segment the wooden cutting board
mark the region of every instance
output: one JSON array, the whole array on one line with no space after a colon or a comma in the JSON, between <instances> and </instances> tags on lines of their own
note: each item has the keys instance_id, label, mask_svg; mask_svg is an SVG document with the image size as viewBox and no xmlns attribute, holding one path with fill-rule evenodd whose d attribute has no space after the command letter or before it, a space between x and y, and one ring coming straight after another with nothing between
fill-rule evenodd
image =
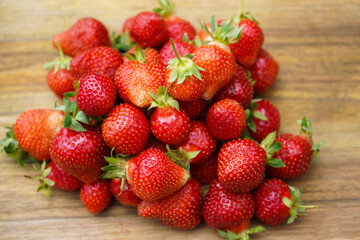
<instances>
[{"instance_id":1,"label":"wooden cutting board","mask_svg":"<svg viewBox=\"0 0 360 240\"><path fill-rule=\"evenodd\" d=\"M252 239L360 239L360 123L360 2L356 0L295 0L291 1L275 0L271 1L263 0L251 1L247 0L244 7L254 13L265 34L265 47L280 63L280 71L277 81L270 91L261 96L270 100L279 108L282 117L281 132L297 133L299 129L296 120L305 115L312 120L316 141L323 140L324 144L320 155L303 177L287 182L302 189L304 203L319 206L308 211L308 216L300 216L293 225L284 225L277 227L267 227L267 231ZM104 1L56 0L1 0L0 8L0 137L5 135L4 126L12 125L20 113L27 109L52 107L57 99L47 86L42 65L56 57L58 53L51 47L51 39L55 34L68 28L80 17L91 16L103 21L111 32L119 32L125 19L141 11L150 10L158 5L155 1L108 0ZM22 176L35 174L31 166L20 167L11 159L1 153L0 160L0 239L209 239L221 239L218 235L204 223L192 231L181 231L168 228L157 221L139 218L135 209L121 206L115 201L104 212L92 216L81 204L78 192L69 193L53 189L51 198L46 198L40 193L36 193L36 183ZM218 18L229 18L238 10L238 1L191 0L177 0L178 14L198 26L199 20L209 20L214 13Z\"/></svg>"}]
</instances>

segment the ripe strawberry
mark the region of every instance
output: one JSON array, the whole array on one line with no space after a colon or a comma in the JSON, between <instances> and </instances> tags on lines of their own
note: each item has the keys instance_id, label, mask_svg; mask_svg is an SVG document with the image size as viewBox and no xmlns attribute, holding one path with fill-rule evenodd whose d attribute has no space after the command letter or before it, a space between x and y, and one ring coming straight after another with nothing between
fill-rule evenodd
<instances>
[{"instance_id":1,"label":"ripe strawberry","mask_svg":"<svg viewBox=\"0 0 360 240\"><path fill-rule=\"evenodd\" d=\"M275 106L269 101L265 99L259 101L255 101L250 104L251 113L250 114L250 122L248 127L250 136L257 141L260 142L269 134L274 131L279 132L280 124L280 114L276 106Z\"/></svg>"},{"instance_id":2,"label":"ripe strawberry","mask_svg":"<svg viewBox=\"0 0 360 240\"><path fill-rule=\"evenodd\" d=\"M176 58L176 56L171 43L170 40L161 48L159 60L162 65L167 66L168 66L170 60L174 58ZM186 54L190 54L195 51L196 47L191 44L186 42L182 40L173 39L174 45L179 56L182 57L186 55Z\"/></svg>"},{"instance_id":3,"label":"ripe strawberry","mask_svg":"<svg viewBox=\"0 0 360 240\"><path fill-rule=\"evenodd\" d=\"M134 16L127 18L124 23L122 28L122 32L124 35L126 31L129 31L130 32L131 27L134 17Z\"/></svg>"},{"instance_id":4,"label":"ripe strawberry","mask_svg":"<svg viewBox=\"0 0 360 240\"><path fill-rule=\"evenodd\" d=\"M178 102L171 97L167 92L167 88L160 86L156 95L149 93L154 100L151 104L149 109L157 107L151 116L150 123L152 134L163 143L175 145L181 143L187 135L189 131L189 118L184 111L180 110L179 107Z\"/></svg>"},{"instance_id":5,"label":"ripe strawberry","mask_svg":"<svg viewBox=\"0 0 360 240\"><path fill-rule=\"evenodd\" d=\"M122 55L116 50L112 48L108 47L94 47L96 48L89 49L80 53L73 57L70 63L70 69L73 75L79 79L85 75L93 73L101 74L110 78L113 79L117 68L123 63Z\"/></svg>"},{"instance_id":6,"label":"ripe strawberry","mask_svg":"<svg viewBox=\"0 0 360 240\"><path fill-rule=\"evenodd\" d=\"M6 133L6 137L0 143L2 145L1 152L3 151L11 157L17 160L19 165L23 166L24 161L34 162L34 159L41 161L45 161L50 159L49 148L50 150L51 143L54 137L60 129L63 123L64 117L63 113L55 110L47 109L35 109L23 112L17 119L13 127L8 127L9 131Z\"/></svg>"},{"instance_id":7,"label":"ripe strawberry","mask_svg":"<svg viewBox=\"0 0 360 240\"><path fill-rule=\"evenodd\" d=\"M255 215L259 220L268 225L272 226L281 224L287 220L287 224L293 223L297 216L297 214L302 215L300 213L305 211L306 208L312 208L315 206L304 206L303 202L300 198L301 194L300 190L287 185L286 183L281 180L277 179L268 179L259 186L254 190L253 194L255 201Z\"/></svg>"},{"instance_id":8,"label":"ripe strawberry","mask_svg":"<svg viewBox=\"0 0 360 240\"><path fill-rule=\"evenodd\" d=\"M105 76L96 73L92 73L84 76L80 81L79 88L76 97L76 102L80 110L81 110L86 114L90 116L97 117L102 116L109 112L113 107L115 103L116 99L116 90L114 82L109 78Z\"/></svg>"},{"instance_id":9,"label":"ripe strawberry","mask_svg":"<svg viewBox=\"0 0 360 240\"><path fill-rule=\"evenodd\" d=\"M159 63L159 59L160 57L159 53L156 49L152 48L146 48L144 52L145 58L145 62L148 63ZM136 47L141 48L140 46L133 46L132 48L127 51L127 53L131 53L136 54ZM123 58L124 63L125 62L129 62L130 61L125 55Z\"/></svg>"},{"instance_id":10,"label":"ripe strawberry","mask_svg":"<svg viewBox=\"0 0 360 240\"><path fill-rule=\"evenodd\" d=\"M238 65L237 66L235 75L233 78L230 82L219 90L216 95L215 100L218 101L223 99L228 98L235 100L240 103L243 108L247 107L253 97L253 88L249 79L246 72L245 71L242 66Z\"/></svg>"},{"instance_id":11,"label":"ripe strawberry","mask_svg":"<svg viewBox=\"0 0 360 240\"><path fill-rule=\"evenodd\" d=\"M200 98L199 99L192 101L185 102L183 101L178 101L179 103L180 109L181 109L187 114L190 119L195 119L199 116L201 112L205 110L206 106L206 102L204 99Z\"/></svg>"},{"instance_id":12,"label":"ripe strawberry","mask_svg":"<svg viewBox=\"0 0 360 240\"><path fill-rule=\"evenodd\" d=\"M87 130L84 132L77 132L68 128L62 128L55 137L51 146L50 151L51 158L58 166L84 183L92 183L97 181L102 173L101 168L105 166L106 162L103 156L107 156L110 154L110 150L106 145L99 128L86 125L82 126Z\"/></svg>"},{"instance_id":13,"label":"ripe strawberry","mask_svg":"<svg viewBox=\"0 0 360 240\"><path fill-rule=\"evenodd\" d=\"M145 149L149 148L153 148L158 149L164 152L166 152L167 151L166 144L162 143L161 141L151 134L150 135L149 139L145 147L143 148Z\"/></svg>"},{"instance_id":14,"label":"ripe strawberry","mask_svg":"<svg viewBox=\"0 0 360 240\"><path fill-rule=\"evenodd\" d=\"M149 91L150 92L155 94L160 86L164 86L164 80L166 68L162 64L156 63L145 63L145 58L143 53L139 49L135 60L122 64L116 71L114 80L117 88L118 93L123 100L128 103L131 103L138 107L144 108L149 106L152 100L151 96L149 95Z\"/></svg>"},{"instance_id":15,"label":"ripe strawberry","mask_svg":"<svg viewBox=\"0 0 360 240\"><path fill-rule=\"evenodd\" d=\"M206 123L209 130L212 135L216 138L223 141L238 138L242 135L246 127L246 115L245 111L237 101L230 99L226 98L215 103L209 110L207 116Z\"/></svg>"},{"instance_id":16,"label":"ripe strawberry","mask_svg":"<svg viewBox=\"0 0 360 240\"><path fill-rule=\"evenodd\" d=\"M258 186L263 180L265 173L265 164L271 164L274 166L282 166L278 159L271 159L275 151L278 151L281 147L278 143L272 144L275 137L275 132L273 132L259 145L254 141L247 139L238 139L227 142L221 148L218 157L218 172L219 180L223 186L232 191L237 192L247 192Z\"/></svg>"},{"instance_id":17,"label":"ripe strawberry","mask_svg":"<svg viewBox=\"0 0 360 240\"><path fill-rule=\"evenodd\" d=\"M221 236L226 237L229 233L234 234L240 233L243 235L262 231L265 229L257 229L257 231L251 230L244 230L249 226L250 220L254 213L254 209L255 205L253 197L250 193L236 193L228 190L221 184L219 180L214 180L210 185L204 201L203 210L204 221L211 227L218 230ZM248 238L231 238L234 239L250 239ZM227 235L224 231L228 231Z\"/></svg>"},{"instance_id":18,"label":"ripe strawberry","mask_svg":"<svg viewBox=\"0 0 360 240\"><path fill-rule=\"evenodd\" d=\"M255 93L262 93L266 91L271 87L275 80L277 76L279 69L279 65L275 59L266 51L262 48L258 55L255 62L249 69L252 78L255 83L253 87Z\"/></svg>"},{"instance_id":19,"label":"ripe strawberry","mask_svg":"<svg viewBox=\"0 0 360 240\"><path fill-rule=\"evenodd\" d=\"M95 214L100 212L106 208L109 204L112 198L110 190L110 184L108 180L98 180L97 182L91 183L84 183L81 188L80 193L80 198L84 205L87 209L90 212Z\"/></svg>"},{"instance_id":20,"label":"ripe strawberry","mask_svg":"<svg viewBox=\"0 0 360 240\"><path fill-rule=\"evenodd\" d=\"M192 229L198 226L202 220L201 213L202 196L201 191L201 185L194 179L190 179L184 186L171 195L167 197L157 201L153 202L145 201L141 202L138 208L138 212L139 216L146 218L152 218L156 219L160 221L167 226L176 228L181 229Z\"/></svg>"},{"instance_id":21,"label":"ripe strawberry","mask_svg":"<svg viewBox=\"0 0 360 240\"><path fill-rule=\"evenodd\" d=\"M159 14L152 12L144 11L146 12L141 12L134 17L131 24L130 31L131 36L135 39L138 44L145 48L150 47L155 47L160 46L168 40L168 33L164 19Z\"/></svg>"},{"instance_id":22,"label":"ripe strawberry","mask_svg":"<svg viewBox=\"0 0 360 240\"><path fill-rule=\"evenodd\" d=\"M214 180L218 178L217 173L217 158L218 154L212 154L212 155L204 160L200 163L196 164L191 164L190 170L191 176L197 180L202 184L209 184Z\"/></svg>"},{"instance_id":23,"label":"ripe strawberry","mask_svg":"<svg viewBox=\"0 0 360 240\"><path fill-rule=\"evenodd\" d=\"M125 179L123 183L123 179L115 178L113 178L111 182L111 189L110 189L112 194L121 205L133 207L138 207L138 205L143 201L133 193L128 182ZM121 187L122 188L124 189L122 191ZM122 183L123 184L123 188L122 185Z\"/></svg>"},{"instance_id":24,"label":"ripe strawberry","mask_svg":"<svg viewBox=\"0 0 360 240\"><path fill-rule=\"evenodd\" d=\"M222 24L217 28L214 16L211 19L211 26L213 34L208 31L205 25L201 27L213 37L213 41L205 45L198 47L193 53L192 61L197 65L206 70L200 74L206 81L206 90L202 98L206 100L209 100L214 97L217 91L231 81L236 72L236 62L234 57L231 53L228 44L237 41L240 36L240 30L235 28L235 31L231 25Z\"/></svg>"},{"instance_id":25,"label":"ripe strawberry","mask_svg":"<svg viewBox=\"0 0 360 240\"><path fill-rule=\"evenodd\" d=\"M114 149L114 151L121 154L132 155L136 154L142 150L146 144L150 133L150 127L145 115L141 110L130 104L122 103L113 108L107 116L102 124L102 134L106 143L109 147Z\"/></svg>"},{"instance_id":26,"label":"ripe strawberry","mask_svg":"<svg viewBox=\"0 0 360 240\"><path fill-rule=\"evenodd\" d=\"M270 167L272 166L267 166L266 171L267 176L274 178L285 179L292 179L297 177L303 174L308 168L312 160L314 153L314 158L316 158L322 144L321 140L319 144L313 143L312 136L312 126L310 121L305 117L300 121L301 129L301 135L286 134L282 134L278 136L274 141L283 144L281 150L275 153L274 156L282 161L285 165L284 167L276 168Z\"/></svg>"},{"instance_id":27,"label":"ripe strawberry","mask_svg":"<svg viewBox=\"0 0 360 240\"><path fill-rule=\"evenodd\" d=\"M71 28L66 31L56 35L53 39L53 46L57 49L58 44L60 45L66 55L73 56L81 52L95 47L102 46L110 46L110 40L108 32L105 26L99 21L93 18L82 18L77 21Z\"/></svg>"},{"instance_id":28,"label":"ripe strawberry","mask_svg":"<svg viewBox=\"0 0 360 240\"><path fill-rule=\"evenodd\" d=\"M137 155L129 160L119 158L107 157L106 159L110 164L102 169L106 172L103 177L106 178L126 178L134 194L136 195L145 201L155 201L167 197L185 185L190 176L188 172L171 161L169 157L163 152L157 149L150 148L141 152Z\"/></svg>"}]
</instances>

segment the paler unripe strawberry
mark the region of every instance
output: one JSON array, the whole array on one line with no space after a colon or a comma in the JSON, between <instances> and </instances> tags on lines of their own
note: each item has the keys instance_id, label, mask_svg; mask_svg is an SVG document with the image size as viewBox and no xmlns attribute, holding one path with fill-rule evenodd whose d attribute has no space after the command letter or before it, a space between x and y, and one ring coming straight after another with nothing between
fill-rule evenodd
<instances>
[{"instance_id":1,"label":"paler unripe strawberry","mask_svg":"<svg viewBox=\"0 0 360 240\"><path fill-rule=\"evenodd\" d=\"M202 202L201 191L201 187L199 183L194 179L190 179L183 187L171 195L167 197L157 201L153 202L143 201L138 207L138 212L139 216L147 218L153 218L157 219L166 225L172 227L180 229L192 229L199 225L202 219L201 214L201 206Z\"/></svg>"},{"instance_id":2,"label":"paler unripe strawberry","mask_svg":"<svg viewBox=\"0 0 360 240\"><path fill-rule=\"evenodd\" d=\"M149 137L150 132L150 128L149 123L145 115L141 110L130 104L124 103L118 105L112 109L105 119L101 126L102 130L102 134L106 144L116 152L122 154L133 155L139 152L143 149L147 142Z\"/></svg>"},{"instance_id":3,"label":"paler unripe strawberry","mask_svg":"<svg viewBox=\"0 0 360 240\"><path fill-rule=\"evenodd\" d=\"M111 192L114 197L121 205L133 207L138 207L138 205L143 201L133 193L128 182L124 179L114 178L111 181ZM123 185L123 189L121 189L122 187L122 183Z\"/></svg>"},{"instance_id":4,"label":"paler unripe strawberry","mask_svg":"<svg viewBox=\"0 0 360 240\"><path fill-rule=\"evenodd\" d=\"M80 198L84 205L87 209L90 212L95 214L100 212L106 208L109 204L111 200L112 196L110 190L110 184L108 180L98 180L97 182L91 183L84 183L81 188L80 193Z\"/></svg>"},{"instance_id":5,"label":"paler unripe strawberry","mask_svg":"<svg viewBox=\"0 0 360 240\"><path fill-rule=\"evenodd\" d=\"M59 44L63 50L65 54L70 56L74 56L79 53L88 49L100 46L110 46L110 40L109 36L108 31L104 25L99 20L92 18L81 18L69 29L66 31L56 35L53 39L53 44L54 48L58 48L57 44Z\"/></svg>"},{"instance_id":6,"label":"paler unripe strawberry","mask_svg":"<svg viewBox=\"0 0 360 240\"><path fill-rule=\"evenodd\" d=\"M175 58L176 58L176 56L171 44L170 39L162 48L159 54L160 54L159 60L161 64L165 65L163 66L168 66L169 60ZM191 44L186 42L182 40L173 39L174 45L176 49L179 56L182 57L187 54L190 54L197 48Z\"/></svg>"}]
</instances>

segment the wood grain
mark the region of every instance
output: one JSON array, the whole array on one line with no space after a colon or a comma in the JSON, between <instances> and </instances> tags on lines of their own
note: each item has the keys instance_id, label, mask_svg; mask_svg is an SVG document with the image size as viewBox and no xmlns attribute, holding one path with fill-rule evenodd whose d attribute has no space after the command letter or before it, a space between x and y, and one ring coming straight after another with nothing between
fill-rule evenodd
<instances>
[{"instance_id":1,"label":"wood grain","mask_svg":"<svg viewBox=\"0 0 360 240\"><path fill-rule=\"evenodd\" d=\"M270 91L261 96L269 99L279 108L282 118L281 132L299 132L296 120L305 115L312 120L316 142L321 139L325 142L319 157L304 176L287 183L302 188L304 202L319 207L308 211L309 216L301 216L291 226L267 227L268 231L257 236L252 239L360 239L360 137L360 2L356 0L295 0L291 1L277 0L246 1L246 8L254 13L265 33L265 47L279 62L281 70L277 81ZM125 19L143 10L150 10L157 4L155 0L145 1L112 0L106 1L56 0L1 0L0 8L0 137L5 135L4 126L12 125L20 113L27 109L52 107L55 101L61 101L48 90L42 65L58 55L51 45L51 36L68 28L80 17L91 16L102 20L110 30L119 32ZM121 206L114 201L108 209L95 216L87 212L80 201L78 192L68 193L53 189L50 199L36 193L36 183L22 176L35 174L30 165L20 169L12 159L2 154L0 160L0 239L220 239L215 232L204 224L192 231L181 231L168 228L158 222L138 217L134 209ZM219 18L227 18L236 13L238 1L177 0L178 14L194 23L208 19L214 14Z\"/></svg>"}]
</instances>

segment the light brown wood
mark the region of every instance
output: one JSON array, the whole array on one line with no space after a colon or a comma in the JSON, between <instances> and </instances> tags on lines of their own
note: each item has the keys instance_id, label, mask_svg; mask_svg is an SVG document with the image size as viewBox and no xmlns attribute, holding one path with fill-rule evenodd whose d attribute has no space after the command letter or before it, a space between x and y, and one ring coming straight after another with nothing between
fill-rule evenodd
<instances>
[{"instance_id":1,"label":"light brown wood","mask_svg":"<svg viewBox=\"0 0 360 240\"><path fill-rule=\"evenodd\" d=\"M356 0L313 0L273 1L259 0L245 2L245 7L254 13L265 34L265 47L279 62L281 70L276 83L263 97L270 99L279 109L282 117L281 132L299 132L296 120L305 115L312 120L316 141L325 140L320 155L303 177L287 182L302 189L305 203L319 207L308 211L308 216L300 216L292 226L267 227L268 231L257 236L252 239L360 239L360 137L360 2ZM110 0L106 1L54 0L1 0L0 8L0 137L5 135L4 126L12 125L20 113L27 109L52 107L55 101L59 101L47 87L42 65L58 55L51 45L52 36L68 28L80 17L91 16L103 21L110 30L119 32L125 19L143 10L150 10L157 5L156 0L146 1ZM20 167L11 159L1 153L0 160L0 239L220 239L215 232L204 224L192 231L183 231L171 229L155 221L138 217L135 209L124 207L113 201L110 207L98 215L89 214L80 201L78 192L70 193L53 189L51 198L46 198L40 193L36 194L36 183L22 176L35 174L31 166ZM208 20L213 13L219 18L227 18L237 13L238 1L198 0L177 0L178 14L196 24L200 20Z\"/></svg>"}]
</instances>

